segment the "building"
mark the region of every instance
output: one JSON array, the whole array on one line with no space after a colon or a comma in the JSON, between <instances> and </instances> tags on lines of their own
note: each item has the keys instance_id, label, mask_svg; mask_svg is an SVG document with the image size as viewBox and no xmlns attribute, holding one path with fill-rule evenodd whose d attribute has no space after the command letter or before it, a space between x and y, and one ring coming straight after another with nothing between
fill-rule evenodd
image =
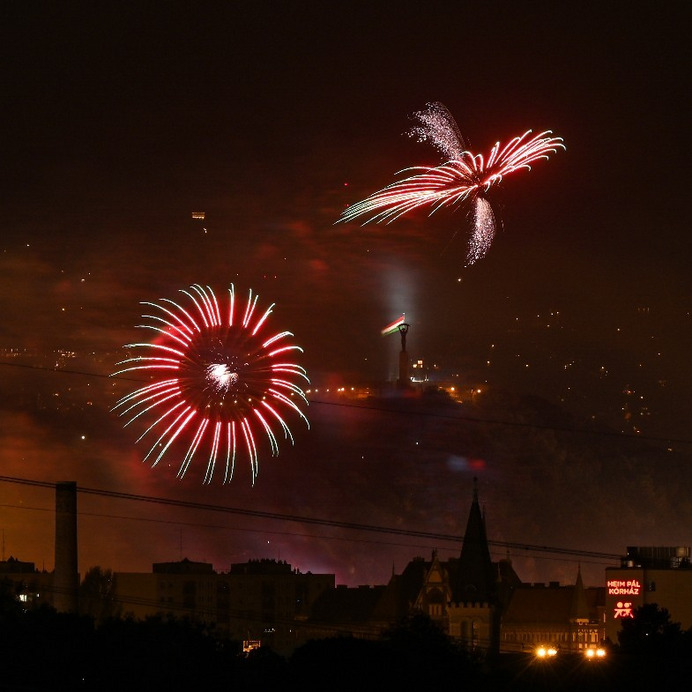
<instances>
[{"instance_id":1,"label":"building","mask_svg":"<svg viewBox=\"0 0 692 692\"><path fill-rule=\"evenodd\" d=\"M491 561L485 523L479 504L477 487L474 481L473 496L460 556L442 562L434 550L430 561L420 557L413 558L399 576L394 573L372 610L369 623L372 630L382 630L395 624L411 614L424 613L444 631L470 649L497 651L499 647L501 618L513 591L521 582L512 567L510 560Z\"/></svg>"},{"instance_id":2,"label":"building","mask_svg":"<svg viewBox=\"0 0 692 692\"><path fill-rule=\"evenodd\" d=\"M563 651L576 652L597 647L605 638L605 591L603 587L584 587L579 568L575 585L561 586L557 581L547 584L523 584L514 590L501 622L500 652L508 653L534 649L540 645L549 645Z\"/></svg>"},{"instance_id":3,"label":"building","mask_svg":"<svg viewBox=\"0 0 692 692\"><path fill-rule=\"evenodd\" d=\"M37 571L33 562L20 561L11 556L6 560L0 561L0 582L4 582L14 596L25 608L36 607L43 605L53 606L53 588L54 574L43 571Z\"/></svg>"},{"instance_id":4,"label":"building","mask_svg":"<svg viewBox=\"0 0 692 692\"><path fill-rule=\"evenodd\" d=\"M546 584L522 584L509 559L492 562L486 532L486 523L480 508L476 484L459 557L443 561L434 550L430 561L418 556L408 563L401 574L393 574L385 587L360 587L354 590L339 586L334 592L325 592L314 608L307 624L320 637L347 633L357 637L372 638L409 616L418 613L424 613L445 632L468 648L493 653L507 653L532 649L539 644L552 644L563 650L574 651L597 647L605 638L605 589L601 587L584 587L580 569L574 585L562 586L556 582Z\"/></svg>"},{"instance_id":5,"label":"building","mask_svg":"<svg viewBox=\"0 0 692 692\"><path fill-rule=\"evenodd\" d=\"M235 640L259 640L280 653L288 653L305 640L298 625L308 619L314 604L324 592L335 589L335 574L302 573L286 562L269 559L261 559L231 565L230 573L223 575L223 581L228 584L228 596L230 605L229 632Z\"/></svg>"},{"instance_id":6,"label":"building","mask_svg":"<svg viewBox=\"0 0 692 692\"><path fill-rule=\"evenodd\" d=\"M26 608L48 605L61 612L74 613L78 612L78 598L80 577L77 566L78 549L77 544L77 485L73 480L55 483L55 536L54 547L55 567L52 573L36 570L34 563L21 561L11 557L7 560L0 561L0 580L8 582L16 597Z\"/></svg>"},{"instance_id":7,"label":"building","mask_svg":"<svg viewBox=\"0 0 692 692\"><path fill-rule=\"evenodd\" d=\"M690 561L691 551L689 547L628 547L626 556L621 559L621 566L606 568L606 593L605 597L606 617L606 635L612 642L617 642L622 619L632 617L637 608L646 604L655 604L668 610L672 621L680 623L684 631L692 626L692 565Z\"/></svg>"},{"instance_id":8,"label":"building","mask_svg":"<svg viewBox=\"0 0 692 692\"><path fill-rule=\"evenodd\" d=\"M151 573L118 572L113 575L113 601L119 613L141 619L155 615L173 616L204 624L237 641L268 645L281 654L289 653L308 639L347 634L372 639L411 615L423 613L466 648L493 653L519 651L539 644L554 644L566 650L578 650L599 644L606 636L616 642L620 619L632 616L635 608L646 603L658 603L686 628L692 626L692 573L689 548L630 548L620 567L606 569L607 588L585 588L579 570L574 586L523 584L508 559L492 561L489 549L485 518L480 507L476 482L459 556L443 561L434 550L429 560L415 556L399 575L394 573L384 586L336 587L334 574L303 574L285 561L261 559L231 565L229 572L217 573L209 563L187 560L153 564ZM66 578L58 594L69 592L76 601L76 485L68 482L56 487L56 528L63 513L65 520L56 532L56 567L59 553L68 567L62 573ZM0 577L8 578L20 602L54 604L56 574L35 571L34 565L11 558L0 563ZM70 502L59 503L63 494Z\"/></svg>"},{"instance_id":9,"label":"building","mask_svg":"<svg viewBox=\"0 0 692 692\"><path fill-rule=\"evenodd\" d=\"M325 589L313 604L309 614L299 625L298 640L302 642L312 639L320 639L338 636L349 636L364 639L376 639L390 623L386 621L376 621L374 617L375 610L386 589L384 585L374 586L364 585L356 587L349 587L345 585L337 585L336 588Z\"/></svg>"},{"instance_id":10,"label":"building","mask_svg":"<svg viewBox=\"0 0 692 692\"><path fill-rule=\"evenodd\" d=\"M140 619L154 615L167 615L184 618L210 626L237 641L257 641L269 645L279 653L290 652L299 642L299 625L306 621L314 603L322 593L335 588L335 576L331 574L303 574L286 562L269 559L252 560L246 563L232 564L229 573L216 573L211 564L184 559L178 562L154 563L151 573L116 573L114 578L116 598L123 612Z\"/></svg>"},{"instance_id":11,"label":"building","mask_svg":"<svg viewBox=\"0 0 692 692\"><path fill-rule=\"evenodd\" d=\"M499 630L502 614L514 589L521 582L507 560L502 565L491 561L487 538L485 521L480 509L476 484L459 560L448 563L449 580L451 591L451 601L447 604L450 636L460 640L466 647L497 651L499 643Z\"/></svg>"},{"instance_id":12,"label":"building","mask_svg":"<svg viewBox=\"0 0 692 692\"><path fill-rule=\"evenodd\" d=\"M116 599L123 612L140 619L157 614L164 614L212 625L222 624L226 619L218 606L217 594L220 587L219 575L214 570L210 563L193 562L186 558L178 562L153 563L152 573L133 573L119 572L114 575Z\"/></svg>"}]
</instances>

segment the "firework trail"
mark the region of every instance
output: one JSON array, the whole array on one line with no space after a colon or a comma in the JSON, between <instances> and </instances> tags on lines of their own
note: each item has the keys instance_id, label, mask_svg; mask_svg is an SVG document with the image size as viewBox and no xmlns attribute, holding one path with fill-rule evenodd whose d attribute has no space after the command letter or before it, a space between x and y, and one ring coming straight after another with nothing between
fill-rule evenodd
<instances>
[{"instance_id":1,"label":"firework trail","mask_svg":"<svg viewBox=\"0 0 692 692\"><path fill-rule=\"evenodd\" d=\"M206 462L205 483L210 483L219 464L223 465L223 483L229 482L233 476L238 448L244 449L250 462L253 485L258 472L259 454L257 433L267 440L273 456L278 455L278 440L273 428L280 427L286 440L295 441L284 418L285 412L301 418L309 428L309 421L299 406L308 403L300 383L309 382L305 369L292 360L292 355L303 350L288 341L294 335L287 331L264 335L273 304L262 313L258 308L258 296L250 292L244 309L238 310L234 287L231 283L226 304L222 305L210 287L195 285L181 291L185 301L177 302L164 298L158 302L141 302L154 310L142 316L149 322L136 326L156 332L153 342L127 344L125 348L146 354L129 357L117 364L125 366L112 375L144 370L154 378L152 382L121 398L113 408L127 419L126 426L143 417L154 418L137 440L157 436L143 460L152 459L152 467L160 462L178 439L192 438L176 475L182 479L197 452L203 452Z\"/></svg>"},{"instance_id":2,"label":"firework trail","mask_svg":"<svg viewBox=\"0 0 692 692\"><path fill-rule=\"evenodd\" d=\"M533 136L531 129L503 144L497 142L486 156L469 151L455 121L445 106L440 103L427 104L427 109L413 114L420 124L407 133L421 141L429 141L444 155L445 163L435 167L418 166L405 169L399 173L410 172L414 174L396 181L343 211L339 221L350 221L360 217L367 217L364 223L390 223L408 212L423 207L431 207L431 214L441 208L466 204L472 205L473 230L465 265L471 265L486 254L491 245L496 232L496 218L487 196L491 188L500 184L505 177L519 170L531 170L531 164L565 148L562 138L552 136L551 130Z\"/></svg>"}]
</instances>

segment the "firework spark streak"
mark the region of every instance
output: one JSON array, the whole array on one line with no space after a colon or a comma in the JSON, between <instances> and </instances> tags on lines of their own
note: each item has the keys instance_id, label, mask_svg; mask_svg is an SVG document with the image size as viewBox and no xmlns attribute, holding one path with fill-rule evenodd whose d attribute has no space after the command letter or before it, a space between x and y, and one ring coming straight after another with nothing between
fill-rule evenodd
<instances>
[{"instance_id":1,"label":"firework spark streak","mask_svg":"<svg viewBox=\"0 0 692 692\"><path fill-rule=\"evenodd\" d=\"M435 167L418 166L405 169L399 173L414 173L389 185L343 211L339 221L351 221L361 217L367 217L364 223L375 222L391 223L406 213L422 207L431 207L431 214L441 208L468 203L472 205L474 228L465 264L471 265L486 254L493 240L496 230L495 215L486 194L509 175L520 170L530 170L532 164L565 147L562 138L554 137L549 130L536 135L530 130L504 144L497 142L486 156L469 151L451 114L441 103L431 103L426 110L413 114L421 124L409 130L409 134L421 141L429 141L447 158L444 163Z\"/></svg>"},{"instance_id":2,"label":"firework spark streak","mask_svg":"<svg viewBox=\"0 0 692 692\"><path fill-rule=\"evenodd\" d=\"M136 326L154 331L157 335L151 343L132 343L124 347L147 355L134 355L117 364L125 366L112 375L143 370L154 377L152 382L121 398L113 408L127 419L126 426L143 417L153 417L153 421L138 438L138 442L147 436L156 437L144 459L156 466L179 438L191 439L178 471L178 478L184 476L196 454L203 450L206 460L205 483L211 482L219 464L223 465L223 483L229 482L233 476L238 448L244 449L249 459L253 485L258 472L259 455L257 433L267 440L273 457L278 454L278 440L273 428L279 426L286 440L295 441L284 417L288 413L301 418L309 428L309 423L300 406L308 403L300 384L309 381L305 369L292 360L292 355L303 349L288 342L293 333L285 331L265 336L266 324L274 305L262 312L257 308L258 298L251 290L244 310L238 311L233 284L229 287L227 304L222 306L211 288L194 285L180 291L186 299L179 302L164 298L158 302L142 302L154 311L142 316L149 322Z\"/></svg>"}]
</instances>

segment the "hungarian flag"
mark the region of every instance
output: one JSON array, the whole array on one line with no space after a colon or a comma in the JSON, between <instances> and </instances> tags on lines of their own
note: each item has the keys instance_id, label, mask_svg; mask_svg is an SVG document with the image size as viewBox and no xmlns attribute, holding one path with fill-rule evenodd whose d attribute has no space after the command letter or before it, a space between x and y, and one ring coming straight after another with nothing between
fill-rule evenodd
<instances>
[{"instance_id":1,"label":"hungarian flag","mask_svg":"<svg viewBox=\"0 0 692 692\"><path fill-rule=\"evenodd\" d=\"M393 322L380 331L382 335L388 335L397 331L398 331L400 325L405 324L405 314L403 314Z\"/></svg>"}]
</instances>

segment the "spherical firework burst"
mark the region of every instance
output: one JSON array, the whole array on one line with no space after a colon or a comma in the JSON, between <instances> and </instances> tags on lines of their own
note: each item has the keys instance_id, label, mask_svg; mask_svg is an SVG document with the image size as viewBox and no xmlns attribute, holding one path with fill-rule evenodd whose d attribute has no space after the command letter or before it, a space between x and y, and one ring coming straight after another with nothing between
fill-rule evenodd
<instances>
[{"instance_id":1,"label":"spherical firework burst","mask_svg":"<svg viewBox=\"0 0 692 692\"><path fill-rule=\"evenodd\" d=\"M262 312L258 308L258 296L250 290L245 309L237 310L234 286L229 287L227 304L222 305L210 287L195 285L180 291L185 299L179 303L169 299L141 303L154 309L153 313L142 315L149 322L137 326L157 332L153 342L128 344L124 347L144 354L130 357L117 364L125 366L112 375L144 370L154 377L154 381L121 398L113 408L127 419L126 426L141 418L150 417L154 419L139 437L138 442L146 437L155 438L144 460L152 459L155 467L178 440L191 438L178 471L178 477L184 476L198 451L206 460L205 483L211 482L218 465L223 465L223 483L230 481L233 475L238 448L244 449L249 459L253 484L258 471L258 433L267 440L273 457L278 454L278 443L274 428L280 427L286 440L294 441L284 413L300 416L309 428L309 421L300 407L308 403L300 384L309 381L305 369L292 360L292 356L303 349L290 343L291 332L285 331L266 335L266 324L274 305Z\"/></svg>"},{"instance_id":2,"label":"spherical firework burst","mask_svg":"<svg viewBox=\"0 0 692 692\"><path fill-rule=\"evenodd\" d=\"M435 167L419 166L405 169L399 173L411 172L415 173L389 185L343 211L339 221L348 221L367 216L365 223L392 222L407 212L423 207L431 207L431 214L443 207L460 205L467 202L473 205L473 232L467 256L467 265L472 264L485 255L492 243L496 230L495 214L486 195L492 187L499 185L506 176L519 170L530 170L532 164L565 147L561 138L552 136L551 130L534 136L530 130L504 144L497 142L486 157L469 151L451 114L441 103L431 103L426 110L413 114L420 124L409 131L410 135L417 137L419 141L429 141L447 158L444 163Z\"/></svg>"}]
</instances>

